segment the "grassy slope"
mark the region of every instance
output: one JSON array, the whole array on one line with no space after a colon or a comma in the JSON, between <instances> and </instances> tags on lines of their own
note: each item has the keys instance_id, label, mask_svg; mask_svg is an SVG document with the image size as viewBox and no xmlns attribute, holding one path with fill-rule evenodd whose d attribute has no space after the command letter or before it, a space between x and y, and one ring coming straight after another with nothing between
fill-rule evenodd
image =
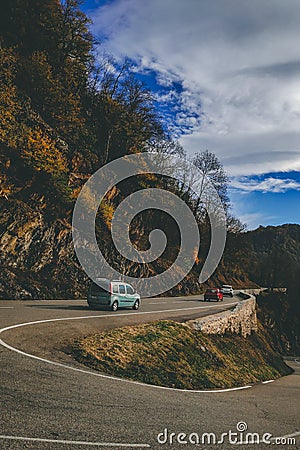
<instances>
[{"instance_id":1,"label":"grassy slope","mask_svg":"<svg viewBox=\"0 0 300 450\"><path fill-rule=\"evenodd\" d=\"M157 385L171 387L191 389L214 388L227 388L276 378L291 373L291 369L285 364L279 355L274 352L268 343L264 330L260 327L258 333L246 338L235 335L217 336L207 336L198 331L190 329L188 326L171 321L159 321L149 324L126 327L86 337L75 344L74 353L77 360L91 367L104 373Z\"/></svg>"}]
</instances>

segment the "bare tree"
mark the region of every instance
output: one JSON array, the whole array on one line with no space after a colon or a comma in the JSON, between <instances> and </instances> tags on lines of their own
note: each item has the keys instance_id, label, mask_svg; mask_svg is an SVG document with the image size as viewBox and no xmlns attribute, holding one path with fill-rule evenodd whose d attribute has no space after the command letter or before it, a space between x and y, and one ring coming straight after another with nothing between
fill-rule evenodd
<instances>
[{"instance_id":1,"label":"bare tree","mask_svg":"<svg viewBox=\"0 0 300 450\"><path fill-rule=\"evenodd\" d=\"M199 210L204 197L205 192L207 191L209 182L211 182L213 186L217 192L219 197L226 212L228 211L230 203L228 195L227 190L229 179L221 163L215 154L207 150L200 153L196 153L192 161L193 163L201 174L201 179L197 181L198 189L197 193L198 195L198 199L195 206L195 212Z\"/></svg>"}]
</instances>

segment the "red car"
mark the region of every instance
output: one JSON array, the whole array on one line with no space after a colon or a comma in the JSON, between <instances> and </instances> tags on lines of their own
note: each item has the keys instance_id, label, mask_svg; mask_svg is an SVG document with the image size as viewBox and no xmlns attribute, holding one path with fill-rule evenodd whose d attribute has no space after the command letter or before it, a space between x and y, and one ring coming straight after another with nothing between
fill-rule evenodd
<instances>
[{"instance_id":1,"label":"red car","mask_svg":"<svg viewBox=\"0 0 300 450\"><path fill-rule=\"evenodd\" d=\"M208 301L212 300L219 301L223 301L223 294L220 289L216 288L210 288L208 289L207 289L204 295L204 301Z\"/></svg>"}]
</instances>

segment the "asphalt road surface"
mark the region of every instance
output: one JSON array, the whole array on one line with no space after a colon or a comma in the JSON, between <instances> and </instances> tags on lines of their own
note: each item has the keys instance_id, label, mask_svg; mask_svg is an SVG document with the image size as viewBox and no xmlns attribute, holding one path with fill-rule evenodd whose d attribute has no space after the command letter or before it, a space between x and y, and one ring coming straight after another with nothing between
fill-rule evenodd
<instances>
[{"instance_id":1,"label":"asphalt road surface","mask_svg":"<svg viewBox=\"0 0 300 450\"><path fill-rule=\"evenodd\" d=\"M115 313L107 311L90 311L84 301L0 301L1 355L1 386L0 449L75 449L102 448L108 450L128 448L175 449L235 449L237 442L245 441L247 432L250 444L239 444L237 448L271 448L268 444L251 444L251 439L264 438L275 448L300 448L299 422L300 362L296 360L288 363L296 370L293 374L270 383L248 386L243 389L204 392L167 389L104 376L74 361L68 352L69 344L74 338L110 328L168 318L182 321L215 313L232 307L239 299L230 298L218 303L200 303L201 295L191 297L146 299L139 311L120 310Z\"/></svg>"}]
</instances>

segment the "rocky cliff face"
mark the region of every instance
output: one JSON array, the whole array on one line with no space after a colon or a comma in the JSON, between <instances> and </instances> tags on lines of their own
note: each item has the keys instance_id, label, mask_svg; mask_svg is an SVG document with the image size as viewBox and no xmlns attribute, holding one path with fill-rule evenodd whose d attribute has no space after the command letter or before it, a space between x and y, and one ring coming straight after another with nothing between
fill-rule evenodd
<instances>
[{"instance_id":1,"label":"rocky cliff face","mask_svg":"<svg viewBox=\"0 0 300 450\"><path fill-rule=\"evenodd\" d=\"M5 147L0 147L0 177L1 181L0 200L1 215L0 220L0 265L1 269L0 286L0 298L6 299L85 298L90 281L81 267L76 257L73 246L71 223L74 200L63 201L55 189L52 189L46 174L41 174L27 166L16 153ZM106 218L99 217L98 238L102 250L107 260L123 273L138 277L148 277L167 268L163 266L151 267L144 265L139 268L136 264L122 260L113 248L109 235L109 228L106 223ZM194 274L192 274L170 292L171 295L186 294L199 292L200 287ZM69 185L74 193L78 191L88 176L86 173L72 172L69 178ZM134 234L141 236L143 232L137 224Z\"/></svg>"},{"instance_id":2,"label":"rocky cliff face","mask_svg":"<svg viewBox=\"0 0 300 450\"><path fill-rule=\"evenodd\" d=\"M18 200L10 200L2 199L0 203L2 211L0 227L0 242L1 268L2 274L0 282L0 298L21 298L19 299L42 298L60 298L81 297L86 287L87 279L76 260L72 242L71 227L66 219L56 218L47 218L43 209L44 205L42 199L39 205L30 205Z\"/></svg>"},{"instance_id":3,"label":"rocky cliff face","mask_svg":"<svg viewBox=\"0 0 300 450\"><path fill-rule=\"evenodd\" d=\"M90 281L81 267L74 252L70 222L64 218L48 219L41 208L34 209L24 202L1 199L0 203L2 210L2 216L0 224L0 262L2 274L0 280L0 298L7 299L39 299L52 298L56 299L73 298L85 298ZM194 276L190 275L186 280L174 288L169 294L174 295L194 293L198 292L200 287ZM105 244L104 248L107 259L116 264L117 260L110 250L109 244ZM136 270L133 263L123 264L124 274ZM150 276L150 271L144 268L144 275L140 270L134 275L139 276Z\"/></svg>"},{"instance_id":4,"label":"rocky cliff face","mask_svg":"<svg viewBox=\"0 0 300 450\"><path fill-rule=\"evenodd\" d=\"M42 194L30 193L24 200L25 192L21 191L18 196L20 198L4 197L0 198L1 217L0 222L0 264L1 268L0 287L0 299L41 299L52 298L56 299L73 298L85 298L90 281L81 267L75 255L72 238L71 219L72 207L67 211L62 211L47 202ZM139 267L134 263L124 261L111 246L111 242L107 238L107 233L103 232L102 240L100 236L101 249L109 262L124 273L128 273L139 278L154 275L153 270L145 265ZM200 286L195 275L191 274L181 283L170 291L170 295L183 295L199 292ZM158 266L158 270L167 269ZM60 217L56 216L60 213Z\"/></svg>"}]
</instances>

